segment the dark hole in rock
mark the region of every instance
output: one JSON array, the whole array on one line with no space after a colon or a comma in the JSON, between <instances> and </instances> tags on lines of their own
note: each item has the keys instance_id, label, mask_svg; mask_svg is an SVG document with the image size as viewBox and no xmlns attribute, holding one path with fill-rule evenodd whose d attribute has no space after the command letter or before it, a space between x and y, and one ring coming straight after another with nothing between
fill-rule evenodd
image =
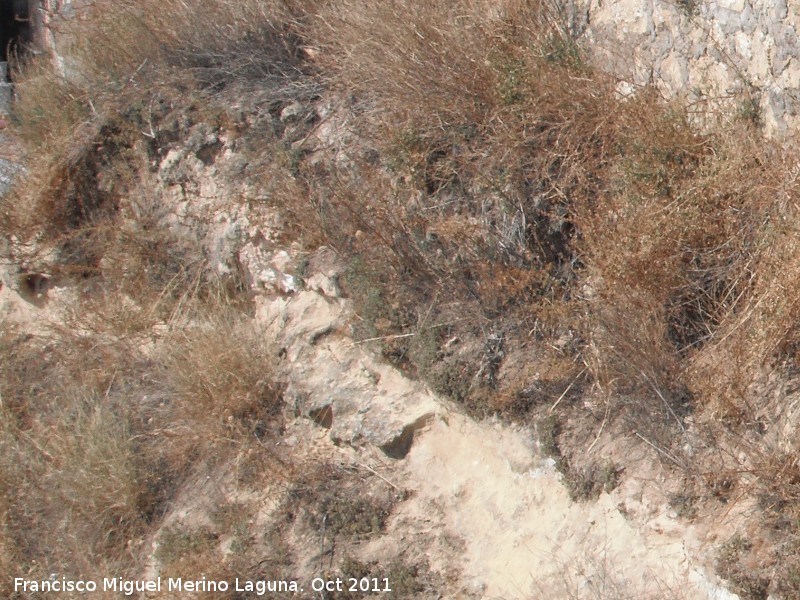
<instances>
[{"instance_id":1,"label":"dark hole in rock","mask_svg":"<svg viewBox=\"0 0 800 600\"><path fill-rule=\"evenodd\" d=\"M217 141L206 145L205 145L196 152L196 157L206 166L210 166L214 164L217 156L223 145L221 141Z\"/></svg>"},{"instance_id":2,"label":"dark hole in rock","mask_svg":"<svg viewBox=\"0 0 800 600\"><path fill-rule=\"evenodd\" d=\"M52 281L49 276L39 273L29 273L21 276L19 280L18 290L21 297L25 300L36 305L42 305L46 300L47 291L52 287Z\"/></svg>"},{"instance_id":3,"label":"dark hole in rock","mask_svg":"<svg viewBox=\"0 0 800 600\"><path fill-rule=\"evenodd\" d=\"M316 424L327 429L331 429L333 422L333 408L329 405L321 408L309 411L308 415Z\"/></svg>"},{"instance_id":4,"label":"dark hole in rock","mask_svg":"<svg viewBox=\"0 0 800 600\"><path fill-rule=\"evenodd\" d=\"M390 458L397 459L403 459L407 455L411 448L413 441L415 432L426 426L431 420L433 416L429 414L421 417L412 423L404 427L401 434L379 448Z\"/></svg>"}]
</instances>

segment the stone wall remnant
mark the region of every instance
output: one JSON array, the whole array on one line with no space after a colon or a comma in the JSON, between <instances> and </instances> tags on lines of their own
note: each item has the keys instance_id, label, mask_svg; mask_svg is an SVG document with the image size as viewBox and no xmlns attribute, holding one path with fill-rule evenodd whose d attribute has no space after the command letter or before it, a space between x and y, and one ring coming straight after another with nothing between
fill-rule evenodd
<instances>
[{"instance_id":1,"label":"stone wall remnant","mask_svg":"<svg viewBox=\"0 0 800 600\"><path fill-rule=\"evenodd\" d=\"M698 108L698 117L702 120L702 113L724 107L740 111L751 111L751 116L760 119L769 135L782 135L796 130L800 124L800 45L798 34L800 15L800 0L589 0L584 6L586 21L582 39L600 65L609 70L624 82L620 89L631 91L648 84L655 85L668 96L682 96Z\"/></svg>"}]
</instances>

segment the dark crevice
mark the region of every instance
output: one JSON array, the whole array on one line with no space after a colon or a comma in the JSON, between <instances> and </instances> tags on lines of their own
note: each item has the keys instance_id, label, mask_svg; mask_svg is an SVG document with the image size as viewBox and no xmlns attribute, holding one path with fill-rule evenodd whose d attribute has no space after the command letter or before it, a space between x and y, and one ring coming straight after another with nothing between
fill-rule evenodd
<instances>
[{"instance_id":1,"label":"dark crevice","mask_svg":"<svg viewBox=\"0 0 800 600\"><path fill-rule=\"evenodd\" d=\"M30 48L33 38L33 32L31 6L33 3L28 0L0 0L0 61L6 62L19 60Z\"/></svg>"}]
</instances>

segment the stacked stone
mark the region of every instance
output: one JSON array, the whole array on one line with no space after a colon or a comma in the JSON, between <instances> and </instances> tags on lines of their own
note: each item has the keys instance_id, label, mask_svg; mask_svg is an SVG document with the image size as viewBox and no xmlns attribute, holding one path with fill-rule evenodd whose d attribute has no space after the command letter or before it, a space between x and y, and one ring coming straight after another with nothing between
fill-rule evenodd
<instances>
[{"instance_id":1,"label":"stacked stone","mask_svg":"<svg viewBox=\"0 0 800 600\"><path fill-rule=\"evenodd\" d=\"M620 78L622 95L635 92L639 86L653 84L667 94L685 96L690 101L713 105L715 100L733 99L745 108L759 112L768 133L778 134L800 130L800 0L572 0L582 7L584 41L601 64Z\"/></svg>"}]
</instances>

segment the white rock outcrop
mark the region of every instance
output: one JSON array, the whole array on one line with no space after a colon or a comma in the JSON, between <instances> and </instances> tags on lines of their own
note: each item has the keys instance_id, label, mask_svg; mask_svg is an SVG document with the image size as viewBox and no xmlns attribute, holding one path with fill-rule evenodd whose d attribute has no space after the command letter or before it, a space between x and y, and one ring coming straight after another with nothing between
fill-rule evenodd
<instances>
[{"instance_id":1,"label":"white rock outcrop","mask_svg":"<svg viewBox=\"0 0 800 600\"><path fill-rule=\"evenodd\" d=\"M591 0L577 14L575 28L582 30L581 43L587 47L598 64L627 82L633 88L651 83L668 95L680 95L697 104L699 114L725 106L759 112L768 133L780 135L796 129L800 123L800 48L798 41L798 21L800 17L800 1L791 0ZM750 104L742 105L742 97Z\"/></svg>"}]
</instances>

